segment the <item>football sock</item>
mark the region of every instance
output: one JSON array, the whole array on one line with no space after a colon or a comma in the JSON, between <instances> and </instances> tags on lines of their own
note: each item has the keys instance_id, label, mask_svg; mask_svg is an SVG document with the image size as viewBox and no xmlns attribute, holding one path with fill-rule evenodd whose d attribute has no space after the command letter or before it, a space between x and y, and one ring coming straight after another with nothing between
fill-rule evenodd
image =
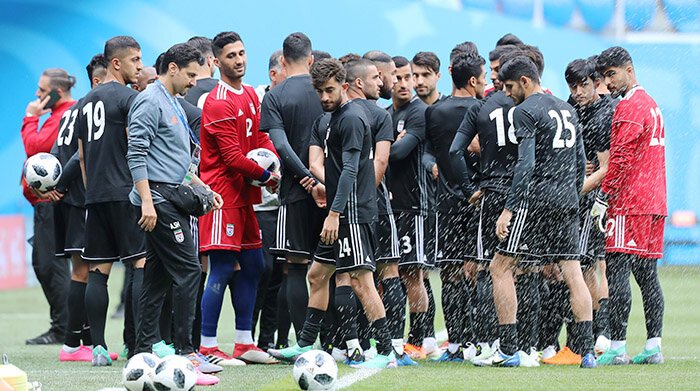
<instances>
[{"instance_id":1,"label":"football sock","mask_svg":"<svg viewBox=\"0 0 700 391\"><path fill-rule=\"evenodd\" d=\"M109 299L107 285L108 276L98 271L90 271L85 292L85 306L88 316L89 323L91 327L91 333L93 344L102 346L106 349L107 348L104 335L105 331L106 316L109 303Z\"/></svg>"},{"instance_id":2,"label":"football sock","mask_svg":"<svg viewBox=\"0 0 700 391\"><path fill-rule=\"evenodd\" d=\"M650 350L655 348L657 347L661 348L661 338L659 337L652 337L654 338L650 338L646 341L645 348L646 350Z\"/></svg>"},{"instance_id":3,"label":"football sock","mask_svg":"<svg viewBox=\"0 0 700 391\"><path fill-rule=\"evenodd\" d=\"M464 293L460 291L460 282L448 280L442 282L442 305L446 329L448 336L448 341L452 343L462 343L462 326L463 328L462 315L466 314L466 308L463 304L462 299Z\"/></svg>"},{"instance_id":4,"label":"football sock","mask_svg":"<svg viewBox=\"0 0 700 391\"><path fill-rule=\"evenodd\" d=\"M631 264L632 272L641 291L645 317L647 334L647 338L661 337L662 333L664 308L664 299L662 289L659 281L657 269L657 259L645 259L637 256Z\"/></svg>"},{"instance_id":5,"label":"football sock","mask_svg":"<svg viewBox=\"0 0 700 391\"><path fill-rule=\"evenodd\" d=\"M192 331L192 342L195 350L198 350L201 343L201 339L202 311L201 306L202 298L206 282L207 276L207 272L201 272L200 281L199 285L195 310L195 314L193 322Z\"/></svg>"},{"instance_id":6,"label":"football sock","mask_svg":"<svg viewBox=\"0 0 700 391\"><path fill-rule=\"evenodd\" d=\"M424 328L425 326L424 335L426 337L435 337L435 327L434 325L435 321L436 309L435 300L432 289L430 281L428 277L428 273L427 271L425 277L423 281L427 292L428 298L428 310L426 314L427 317L425 323Z\"/></svg>"},{"instance_id":7,"label":"football sock","mask_svg":"<svg viewBox=\"0 0 700 391\"><path fill-rule=\"evenodd\" d=\"M591 353L593 353L594 341L592 330L592 321L584 321L580 322L572 322L569 328L571 341L570 347L573 352L582 356Z\"/></svg>"},{"instance_id":8,"label":"football sock","mask_svg":"<svg viewBox=\"0 0 700 391\"><path fill-rule=\"evenodd\" d=\"M289 307L287 301L287 275L285 274L279 288L277 295L277 335L276 346L288 346L288 337L291 326L291 322L289 312Z\"/></svg>"},{"instance_id":9,"label":"football sock","mask_svg":"<svg viewBox=\"0 0 700 391\"><path fill-rule=\"evenodd\" d=\"M351 286L339 286L335 288L335 308L336 321L338 322L340 338L345 341L353 340L358 342L358 347L359 344L356 318L357 320L357 302ZM351 350L349 346L347 350Z\"/></svg>"},{"instance_id":10,"label":"football sock","mask_svg":"<svg viewBox=\"0 0 700 391\"><path fill-rule=\"evenodd\" d=\"M201 336L201 346L208 348L217 347L218 345L217 337L215 336Z\"/></svg>"},{"instance_id":11,"label":"football sock","mask_svg":"<svg viewBox=\"0 0 700 391\"><path fill-rule=\"evenodd\" d=\"M122 302L124 307L123 330L122 334L124 343L127 347L129 354L135 351L136 347L136 324L137 320L133 317L133 288L132 290L133 282L133 263L124 266L126 270L125 277L125 284L122 290Z\"/></svg>"},{"instance_id":12,"label":"football sock","mask_svg":"<svg viewBox=\"0 0 700 391\"><path fill-rule=\"evenodd\" d=\"M235 334L235 343L238 344L242 344L246 345L253 344L254 342L252 335L252 331L250 330L242 330L236 329Z\"/></svg>"},{"instance_id":13,"label":"football sock","mask_svg":"<svg viewBox=\"0 0 700 391\"><path fill-rule=\"evenodd\" d=\"M400 339L391 339L391 344L397 355L400 356L404 354L404 350L403 348L404 342L403 338L398 338Z\"/></svg>"},{"instance_id":14,"label":"football sock","mask_svg":"<svg viewBox=\"0 0 700 391\"><path fill-rule=\"evenodd\" d=\"M359 349L361 353L365 350L361 347L359 340L356 338L354 339L347 340L345 341L348 354L349 355L353 353L355 349Z\"/></svg>"},{"instance_id":15,"label":"football sock","mask_svg":"<svg viewBox=\"0 0 700 391\"><path fill-rule=\"evenodd\" d=\"M256 249L252 250L241 250L238 261L240 266L240 270L235 276L234 290L232 292L235 314L235 318L236 330L252 330L252 321L259 281L265 267L262 249Z\"/></svg>"},{"instance_id":16,"label":"football sock","mask_svg":"<svg viewBox=\"0 0 700 391\"><path fill-rule=\"evenodd\" d=\"M288 268L287 283L286 290L289 313L291 321L294 327L298 339L304 326L304 316L308 303L308 291L306 277L308 268L306 264L299 264L289 263Z\"/></svg>"},{"instance_id":17,"label":"football sock","mask_svg":"<svg viewBox=\"0 0 700 391\"><path fill-rule=\"evenodd\" d=\"M131 307L134 325L134 329L137 336L140 319L140 307L139 303L144 279L144 268L133 268L133 279L131 288L132 292L132 305Z\"/></svg>"},{"instance_id":18,"label":"football sock","mask_svg":"<svg viewBox=\"0 0 700 391\"><path fill-rule=\"evenodd\" d=\"M516 319L518 319L518 346L523 349L537 346L539 334L539 319L541 306L540 297L540 273L528 273L517 276L516 286L517 302L517 312Z\"/></svg>"},{"instance_id":19,"label":"football sock","mask_svg":"<svg viewBox=\"0 0 700 391\"><path fill-rule=\"evenodd\" d=\"M325 311L320 309L309 307L306 311L306 319L297 343L301 347L313 345L319 334L321 326L325 313Z\"/></svg>"},{"instance_id":20,"label":"football sock","mask_svg":"<svg viewBox=\"0 0 700 391\"><path fill-rule=\"evenodd\" d=\"M486 342L491 343L498 338L497 329L498 325L496 315L495 306L493 298L493 290L491 277L487 270L480 270L477 274L475 305L476 307L474 322L475 339L479 342Z\"/></svg>"},{"instance_id":21,"label":"football sock","mask_svg":"<svg viewBox=\"0 0 700 391\"><path fill-rule=\"evenodd\" d=\"M498 328L499 330L500 348L501 352L506 355L510 356L516 353L519 349L517 345L518 333L517 323L511 324L499 324Z\"/></svg>"},{"instance_id":22,"label":"football sock","mask_svg":"<svg viewBox=\"0 0 700 391\"><path fill-rule=\"evenodd\" d=\"M475 342L474 325L474 308L472 298L473 291L467 279L461 280L459 289L462 293L459 299L463 306L463 309L458 317L461 318L460 340L456 341L457 342L464 345L469 342Z\"/></svg>"},{"instance_id":23,"label":"football sock","mask_svg":"<svg viewBox=\"0 0 700 391\"><path fill-rule=\"evenodd\" d=\"M91 334L91 329L87 320L87 315L84 310L84 325L83 325L81 334L82 344L86 346L92 346L93 344Z\"/></svg>"},{"instance_id":24,"label":"football sock","mask_svg":"<svg viewBox=\"0 0 700 391\"><path fill-rule=\"evenodd\" d=\"M81 338L85 315L85 297L86 283L71 280L70 282L68 298L68 330L65 336L64 344L68 347L75 348L80 347Z\"/></svg>"},{"instance_id":25,"label":"football sock","mask_svg":"<svg viewBox=\"0 0 700 391\"><path fill-rule=\"evenodd\" d=\"M609 291L609 311L610 339L614 341L622 341L626 340L626 334L627 324L631 307L631 291L630 280L631 262L634 256L622 253L611 253L606 256L607 262L607 272Z\"/></svg>"},{"instance_id":26,"label":"football sock","mask_svg":"<svg viewBox=\"0 0 700 391\"><path fill-rule=\"evenodd\" d=\"M327 310L324 316L319 334L319 338L322 349L328 351L333 346L333 342L340 332L340 321L336 319L335 308L335 295L336 289L334 276L331 276L328 286L328 297Z\"/></svg>"},{"instance_id":27,"label":"football sock","mask_svg":"<svg viewBox=\"0 0 700 391\"><path fill-rule=\"evenodd\" d=\"M596 311L594 311L593 321L594 335L596 337L602 335L609 338L609 329L608 325L609 321L609 315L608 308L609 298L603 298L599 300L599 309Z\"/></svg>"},{"instance_id":28,"label":"football sock","mask_svg":"<svg viewBox=\"0 0 700 391\"><path fill-rule=\"evenodd\" d=\"M418 313L413 312L409 312L409 333L407 343L417 346L422 342L422 336L419 340L418 335L418 330L419 326L418 322L420 321Z\"/></svg>"},{"instance_id":29,"label":"football sock","mask_svg":"<svg viewBox=\"0 0 700 391\"><path fill-rule=\"evenodd\" d=\"M568 292L565 282L561 281L546 281L540 288L542 302L541 306L542 310L539 336L538 349L542 350L549 346L553 346L559 351L559 345L558 340L563 324L563 320L566 302L568 302L566 293Z\"/></svg>"},{"instance_id":30,"label":"football sock","mask_svg":"<svg viewBox=\"0 0 700 391\"><path fill-rule=\"evenodd\" d=\"M378 354L383 355L389 355L392 350L392 344L388 329L386 317L384 317L374 321L371 326L375 330L376 342L376 346Z\"/></svg>"},{"instance_id":31,"label":"football sock","mask_svg":"<svg viewBox=\"0 0 700 391\"><path fill-rule=\"evenodd\" d=\"M79 346L77 347L72 347L65 344L62 346L62 350L68 353L73 353L77 352L80 348Z\"/></svg>"},{"instance_id":32,"label":"football sock","mask_svg":"<svg viewBox=\"0 0 700 391\"><path fill-rule=\"evenodd\" d=\"M448 351L451 353L456 353L460 346L460 344L456 343L449 343L448 346Z\"/></svg>"},{"instance_id":33,"label":"football sock","mask_svg":"<svg viewBox=\"0 0 700 391\"><path fill-rule=\"evenodd\" d=\"M390 334L393 339L401 339L403 342L405 318L406 294L401 281L400 277L392 277L381 281L383 292L383 302L386 312L386 316L390 330Z\"/></svg>"},{"instance_id":34,"label":"football sock","mask_svg":"<svg viewBox=\"0 0 700 391\"><path fill-rule=\"evenodd\" d=\"M201 306L202 314L202 336L216 337L217 333L217 327L224 297L225 290L229 281L234 277L234 267L236 260L236 253L231 251L222 251L218 250L209 252L209 258L210 274L203 293ZM202 345L204 345L204 340L202 340Z\"/></svg>"}]
</instances>

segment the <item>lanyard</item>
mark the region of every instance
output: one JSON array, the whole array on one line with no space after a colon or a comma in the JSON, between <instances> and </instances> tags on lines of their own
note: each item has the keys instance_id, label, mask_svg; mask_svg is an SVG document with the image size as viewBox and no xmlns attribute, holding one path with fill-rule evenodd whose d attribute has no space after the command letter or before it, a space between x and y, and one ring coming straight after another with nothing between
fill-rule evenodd
<instances>
[{"instance_id":1,"label":"lanyard","mask_svg":"<svg viewBox=\"0 0 700 391\"><path fill-rule=\"evenodd\" d=\"M189 132L192 143L199 147L199 141L187 122L184 114L178 106L175 100L175 97L171 96L163 85L159 80L156 80L155 83L165 95L168 99L172 106L176 114L183 125Z\"/></svg>"}]
</instances>

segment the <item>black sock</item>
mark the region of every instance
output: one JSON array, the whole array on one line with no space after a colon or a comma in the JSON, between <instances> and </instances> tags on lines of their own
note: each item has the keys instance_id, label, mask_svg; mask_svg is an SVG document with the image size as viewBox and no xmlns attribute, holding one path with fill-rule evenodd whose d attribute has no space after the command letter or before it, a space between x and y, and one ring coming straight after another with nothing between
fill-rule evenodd
<instances>
[{"instance_id":1,"label":"black sock","mask_svg":"<svg viewBox=\"0 0 700 391\"><path fill-rule=\"evenodd\" d=\"M566 293L568 292L566 285L563 281L546 281L548 289L540 290L541 292L548 293L544 299L541 306L543 310L540 318L541 322L539 336L538 349L542 350L549 346L554 346L559 350L558 338L563 324L564 312L564 304L569 301Z\"/></svg>"},{"instance_id":2,"label":"black sock","mask_svg":"<svg viewBox=\"0 0 700 391\"><path fill-rule=\"evenodd\" d=\"M371 348L370 338L374 336L372 332L371 327L364 311L361 303L355 294L357 313L356 311L357 321L357 326L358 336L361 348L365 351Z\"/></svg>"},{"instance_id":3,"label":"black sock","mask_svg":"<svg viewBox=\"0 0 700 391\"><path fill-rule=\"evenodd\" d=\"M373 321L371 326L375 333L376 342L376 346L378 354L384 355L388 355L392 352L391 337L390 338L386 317Z\"/></svg>"},{"instance_id":4,"label":"black sock","mask_svg":"<svg viewBox=\"0 0 700 391\"><path fill-rule=\"evenodd\" d=\"M276 346L288 346L288 336L291 325L291 322L289 312L289 307L287 301L287 275L285 274L280 285L277 295L277 335Z\"/></svg>"},{"instance_id":5,"label":"black sock","mask_svg":"<svg viewBox=\"0 0 700 391\"><path fill-rule=\"evenodd\" d=\"M90 271L85 292L85 306L91 328L92 341L95 346L100 345L107 349L104 333L105 329L106 318L109 302L107 282L109 276L97 271Z\"/></svg>"},{"instance_id":6,"label":"black sock","mask_svg":"<svg viewBox=\"0 0 700 391\"><path fill-rule=\"evenodd\" d=\"M523 349L537 346L539 334L539 321L541 304L540 300L539 273L529 273L517 276L516 289L518 308L516 318L518 321L518 346Z\"/></svg>"},{"instance_id":7,"label":"black sock","mask_svg":"<svg viewBox=\"0 0 700 391\"><path fill-rule=\"evenodd\" d=\"M487 270L482 270L477 273L476 302L476 307L474 325L475 338L476 342L484 342L493 343L498 337L497 325L498 326L495 308L495 304L493 298L493 290L491 277Z\"/></svg>"},{"instance_id":8,"label":"black sock","mask_svg":"<svg viewBox=\"0 0 700 391\"><path fill-rule=\"evenodd\" d=\"M444 280L442 283L442 305L446 329L448 336L448 341L452 343L461 343L462 336L461 330L463 325L462 316L466 314L466 309L463 305L462 299L464 295L460 288L462 283L449 280Z\"/></svg>"},{"instance_id":9,"label":"black sock","mask_svg":"<svg viewBox=\"0 0 700 391\"><path fill-rule=\"evenodd\" d=\"M335 310L335 278L333 274L329 282L328 300L327 307L329 310L326 311L324 315L319 333L319 337L322 349L329 353L332 352L333 341L339 332L340 325L336 318L334 308Z\"/></svg>"},{"instance_id":10,"label":"black sock","mask_svg":"<svg viewBox=\"0 0 700 391\"><path fill-rule=\"evenodd\" d=\"M207 272L201 272L200 281L199 285L195 310L195 314L193 322L192 331L192 343L195 350L199 350L201 343L201 328L202 320L201 303L204 290L206 284Z\"/></svg>"},{"instance_id":11,"label":"black sock","mask_svg":"<svg viewBox=\"0 0 700 391\"><path fill-rule=\"evenodd\" d=\"M418 313L413 312L409 312L409 332L408 337L406 343L411 344L419 347L422 343L422 338L418 341L418 336L419 332L418 331L420 319L419 318Z\"/></svg>"},{"instance_id":12,"label":"black sock","mask_svg":"<svg viewBox=\"0 0 700 391\"><path fill-rule=\"evenodd\" d=\"M658 276L656 259L648 259L636 257L631 266L636 281L640 288L642 297L648 339L662 336L664 308L664 299Z\"/></svg>"},{"instance_id":13,"label":"black sock","mask_svg":"<svg viewBox=\"0 0 700 391\"><path fill-rule=\"evenodd\" d=\"M614 341L622 341L626 339L627 324L631 307L631 290L630 281L631 263L634 258L632 255L621 253L611 253L606 256L607 264L607 273L609 289L609 315L610 339Z\"/></svg>"},{"instance_id":14,"label":"black sock","mask_svg":"<svg viewBox=\"0 0 700 391\"><path fill-rule=\"evenodd\" d=\"M143 284L144 276L144 268L133 268L133 280L131 288L132 290L132 304L131 308L133 313L132 313L134 324L134 329L137 336L138 334L140 319L140 309L139 302L141 294Z\"/></svg>"},{"instance_id":15,"label":"black sock","mask_svg":"<svg viewBox=\"0 0 700 391\"><path fill-rule=\"evenodd\" d=\"M472 298L473 290L467 279L461 279L459 288L462 293L460 300L463 309L461 314L458 316L461 320L461 336L458 342L465 346L469 342L478 343L475 340L474 326L473 322L474 316L473 314L474 310Z\"/></svg>"},{"instance_id":16,"label":"black sock","mask_svg":"<svg viewBox=\"0 0 700 391\"><path fill-rule=\"evenodd\" d=\"M381 283L383 288L383 303L385 308L387 320L389 327L391 339L399 339L404 337L405 312L406 300L406 294L401 281L400 277L394 277L383 280Z\"/></svg>"},{"instance_id":17,"label":"black sock","mask_svg":"<svg viewBox=\"0 0 700 391\"><path fill-rule=\"evenodd\" d=\"M81 340L85 315L85 297L86 283L71 280L70 282L68 298L68 329L65 336L64 343L66 346L73 347L79 347Z\"/></svg>"},{"instance_id":18,"label":"black sock","mask_svg":"<svg viewBox=\"0 0 700 391\"><path fill-rule=\"evenodd\" d=\"M322 322L326 311L310 307L309 307L306 312L305 322L299 337L298 342L299 346L304 347L313 345L319 334Z\"/></svg>"},{"instance_id":19,"label":"black sock","mask_svg":"<svg viewBox=\"0 0 700 391\"><path fill-rule=\"evenodd\" d=\"M305 311L308 305L308 292L306 278L308 268L306 264L298 264L290 263L288 266L287 287L286 292L290 318L294 327L298 339L304 326L304 318Z\"/></svg>"},{"instance_id":20,"label":"black sock","mask_svg":"<svg viewBox=\"0 0 700 391\"><path fill-rule=\"evenodd\" d=\"M428 308L424 325L425 329L424 332L424 337L435 337L435 327L434 325L435 321L436 309L435 300L429 278L424 278L424 285L426 289L428 297ZM421 344L424 341L420 340ZM425 274L428 274L427 270Z\"/></svg>"},{"instance_id":21,"label":"black sock","mask_svg":"<svg viewBox=\"0 0 700 391\"><path fill-rule=\"evenodd\" d=\"M570 326L568 329L570 332L571 342L569 346L573 352L582 356L593 352L594 343L592 331L592 321L584 321L582 322L571 322Z\"/></svg>"},{"instance_id":22,"label":"black sock","mask_svg":"<svg viewBox=\"0 0 700 391\"><path fill-rule=\"evenodd\" d=\"M335 313L339 328L339 340L346 341L358 338L357 325L357 308L355 296L351 286L340 286L335 288Z\"/></svg>"},{"instance_id":23,"label":"black sock","mask_svg":"<svg viewBox=\"0 0 700 391\"><path fill-rule=\"evenodd\" d=\"M595 337L602 335L609 339L609 314L608 310L609 298L603 298L599 300L599 309L594 312L593 320L594 336Z\"/></svg>"},{"instance_id":24,"label":"black sock","mask_svg":"<svg viewBox=\"0 0 700 391\"><path fill-rule=\"evenodd\" d=\"M515 354L519 349L517 345L518 332L517 323L511 324L502 324L498 326L499 332L500 344L500 348L501 352L509 356Z\"/></svg>"}]
</instances>

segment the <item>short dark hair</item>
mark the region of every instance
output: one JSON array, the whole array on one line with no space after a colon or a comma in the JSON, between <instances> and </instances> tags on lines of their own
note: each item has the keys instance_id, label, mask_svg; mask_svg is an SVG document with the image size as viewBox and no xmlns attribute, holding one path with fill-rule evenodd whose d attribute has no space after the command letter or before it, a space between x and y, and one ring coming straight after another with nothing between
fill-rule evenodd
<instances>
[{"instance_id":1,"label":"short dark hair","mask_svg":"<svg viewBox=\"0 0 700 391\"><path fill-rule=\"evenodd\" d=\"M163 60L165 53L160 53L156 59L156 60L153 66L156 70L159 76L160 75L164 74L167 69L166 67L163 67Z\"/></svg>"},{"instance_id":2,"label":"short dark hair","mask_svg":"<svg viewBox=\"0 0 700 391\"><path fill-rule=\"evenodd\" d=\"M532 60L527 56L517 56L514 58L509 60L500 66L498 77L500 81L504 82L508 80L515 81L519 80L523 76L527 77L539 84L540 77L536 66Z\"/></svg>"},{"instance_id":3,"label":"short dark hair","mask_svg":"<svg viewBox=\"0 0 700 391\"><path fill-rule=\"evenodd\" d=\"M212 41L212 47L214 56L217 57L220 55L224 47L229 44L237 42L243 42L239 34L231 31L223 32L216 35Z\"/></svg>"},{"instance_id":4,"label":"short dark hair","mask_svg":"<svg viewBox=\"0 0 700 391\"><path fill-rule=\"evenodd\" d=\"M157 67L156 70L165 73L170 63L175 63L180 68L186 68L190 63L195 62L199 65L203 65L205 61L200 51L186 43L180 43L175 45L174 45L165 52L163 56L160 71Z\"/></svg>"},{"instance_id":5,"label":"short dark hair","mask_svg":"<svg viewBox=\"0 0 700 391\"><path fill-rule=\"evenodd\" d=\"M206 37L200 36L195 36L190 38L185 42L201 52L203 56L213 56L213 49L212 40Z\"/></svg>"},{"instance_id":6,"label":"short dark hair","mask_svg":"<svg viewBox=\"0 0 700 391\"><path fill-rule=\"evenodd\" d=\"M280 58L282 55L282 50L280 49L272 53L269 59L268 66L268 71L274 69L278 69L281 67Z\"/></svg>"},{"instance_id":7,"label":"short dark hair","mask_svg":"<svg viewBox=\"0 0 700 391\"><path fill-rule=\"evenodd\" d=\"M633 64L631 56L627 50L619 46L615 46L604 50L597 58L596 65L597 70L601 73L603 73L605 69L612 67L621 67Z\"/></svg>"},{"instance_id":8,"label":"short dark hair","mask_svg":"<svg viewBox=\"0 0 700 391\"><path fill-rule=\"evenodd\" d=\"M414 56L412 60L412 64L413 64L431 69L435 74L439 73L440 65L440 61L438 57L435 53L431 52L419 52Z\"/></svg>"},{"instance_id":9,"label":"short dark hair","mask_svg":"<svg viewBox=\"0 0 700 391\"><path fill-rule=\"evenodd\" d=\"M496 46L509 45L522 45L523 43L524 42L515 35L511 33L508 33L503 36L497 41Z\"/></svg>"},{"instance_id":10,"label":"short dark hair","mask_svg":"<svg viewBox=\"0 0 700 391\"><path fill-rule=\"evenodd\" d=\"M596 69L595 63L587 59L575 59L566 66L565 73L565 79L568 84L572 85L581 82L590 77L592 81L599 80L601 76Z\"/></svg>"},{"instance_id":11,"label":"short dark hair","mask_svg":"<svg viewBox=\"0 0 700 391\"><path fill-rule=\"evenodd\" d=\"M362 59L362 57L355 53L348 53L338 58L344 65L351 61Z\"/></svg>"},{"instance_id":12,"label":"short dark hair","mask_svg":"<svg viewBox=\"0 0 700 391\"><path fill-rule=\"evenodd\" d=\"M479 78L482 72L482 66L485 65L485 61L483 57L470 53L459 53L454 59L452 63L451 74L452 80L456 88L464 88L467 84L470 78L473 77Z\"/></svg>"},{"instance_id":13,"label":"short dark hair","mask_svg":"<svg viewBox=\"0 0 700 391\"><path fill-rule=\"evenodd\" d=\"M478 49L475 43L470 41L466 41L456 45L452 50L450 54L450 63L452 64L457 56L461 53L473 54L478 56L479 54Z\"/></svg>"},{"instance_id":14,"label":"short dark hair","mask_svg":"<svg viewBox=\"0 0 700 391\"><path fill-rule=\"evenodd\" d=\"M59 89L59 88L65 92L69 92L72 87L76 84L76 78L73 76L68 74L64 69L60 68L50 68L45 70L41 75L49 78L49 85L51 89Z\"/></svg>"},{"instance_id":15,"label":"short dark hair","mask_svg":"<svg viewBox=\"0 0 700 391\"><path fill-rule=\"evenodd\" d=\"M389 63L393 61L391 56L381 51L377 50L372 50L365 53L362 57L365 59L372 61L376 63Z\"/></svg>"},{"instance_id":16,"label":"short dark hair","mask_svg":"<svg viewBox=\"0 0 700 391\"><path fill-rule=\"evenodd\" d=\"M99 53L92 57L92 58L86 67L86 69L90 82L92 82L93 76L96 70L103 69L107 70L107 63L103 54Z\"/></svg>"},{"instance_id":17,"label":"short dark hair","mask_svg":"<svg viewBox=\"0 0 700 391\"><path fill-rule=\"evenodd\" d=\"M297 62L306 58L312 55L312 44L310 39L303 32L295 32L286 37L283 42L283 55L286 61Z\"/></svg>"},{"instance_id":18,"label":"short dark hair","mask_svg":"<svg viewBox=\"0 0 700 391\"><path fill-rule=\"evenodd\" d=\"M363 59L358 56L358 58L354 58L344 62L340 60L343 64L346 71L346 82L351 83L360 77L362 79L366 76L368 67L374 66L374 62L364 59Z\"/></svg>"},{"instance_id":19,"label":"short dark hair","mask_svg":"<svg viewBox=\"0 0 700 391\"><path fill-rule=\"evenodd\" d=\"M310 68L310 72L312 83L315 88L319 88L326 82L331 79L335 79L339 83L344 83L346 79L346 72L342 64L339 60L332 58L324 59L319 61L315 61Z\"/></svg>"},{"instance_id":20,"label":"short dark hair","mask_svg":"<svg viewBox=\"0 0 700 391\"><path fill-rule=\"evenodd\" d=\"M325 51L319 50L312 50L312 54L314 58L314 61L318 61L319 60L328 58L332 58L331 54Z\"/></svg>"},{"instance_id":21,"label":"short dark hair","mask_svg":"<svg viewBox=\"0 0 700 391\"><path fill-rule=\"evenodd\" d=\"M545 65L543 54L541 52L538 47L530 45L525 44L517 46L519 49L525 52L526 55L531 58L531 59L536 66L538 70L540 76L542 76L544 71Z\"/></svg>"},{"instance_id":22,"label":"short dark hair","mask_svg":"<svg viewBox=\"0 0 700 391\"><path fill-rule=\"evenodd\" d=\"M129 36L116 36L106 41L103 53L106 63L108 63L114 58L118 56L123 50L128 49L135 49L140 50L141 48L137 41L133 37Z\"/></svg>"},{"instance_id":23,"label":"short dark hair","mask_svg":"<svg viewBox=\"0 0 700 391\"><path fill-rule=\"evenodd\" d=\"M392 59L395 64L396 68L400 68L410 64L407 58L406 58L402 56L396 56L392 57Z\"/></svg>"},{"instance_id":24,"label":"short dark hair","mask_svg":"<svg viewBox=\"0 0 700 391\"><path fill-rule=\"evenodd\" d=\"M502 45L498 46L493 50L489 52L489 61L493 62L494 61L500 61L503 55L504 55L509 52L517 49L517 46L513 45Z\"/></svg>"}]
</instances>

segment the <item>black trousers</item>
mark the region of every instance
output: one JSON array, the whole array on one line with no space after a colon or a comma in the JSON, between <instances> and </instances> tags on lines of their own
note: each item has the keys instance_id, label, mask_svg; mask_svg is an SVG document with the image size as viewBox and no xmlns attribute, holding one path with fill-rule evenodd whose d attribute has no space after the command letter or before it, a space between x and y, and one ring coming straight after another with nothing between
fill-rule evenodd
<instances>
[{"instance_id":1,"label":"black trousers","mask_svg":"<svg viewBox=\"0 0 700 391\"><path fill-rule=\"evenodd\" d=\"M50 331L63 336L67 330L68 316L67 302L70 283L70 268L69 259L55 257L54 205L49 202L41 202L34 206L34 232L32 248L32 265L38 281L49 304L51 324Z\"/></svg>"},{"instance_id":2,"label":"black trousers","mask_svg":"<svg viewBox=\"0 0 700 391\"><path fill-rule=\"evenodd\" d=\"M144 272L144 279L140 302L140 322L138 328L136 353L150 352L152 345L160 341L159 320L167 290L173 289L173 305L174 319L173 341L177 354L188 354L194 351L192 344L192 330L197 294L201 271L200 264L197 258L190 229L190 216L176 209L169 201L155 205L157 216L157 224L153 231L147 233L147 257Z\"/></svg>"},{"instance_id":3,"label":"black trousers","mask_svg":"<svg viewBox=\"0 0 700 391\"><path fill-rule=\"evenodd\" d=\"M256 212L258 223L262 232L262 248L265 261L265 269L261 277L257 294L254 314L253 329L254 330L259 318L260 326L258 340L258 345L261 346L274 343L274 338L277 327L277 296L284 276L282 262L275 262L275 256L270 253L269 249L275 246L276 238L276 228L278 216L278 210L271 211L262 211Z\"/></svg>"}]
</instances>

